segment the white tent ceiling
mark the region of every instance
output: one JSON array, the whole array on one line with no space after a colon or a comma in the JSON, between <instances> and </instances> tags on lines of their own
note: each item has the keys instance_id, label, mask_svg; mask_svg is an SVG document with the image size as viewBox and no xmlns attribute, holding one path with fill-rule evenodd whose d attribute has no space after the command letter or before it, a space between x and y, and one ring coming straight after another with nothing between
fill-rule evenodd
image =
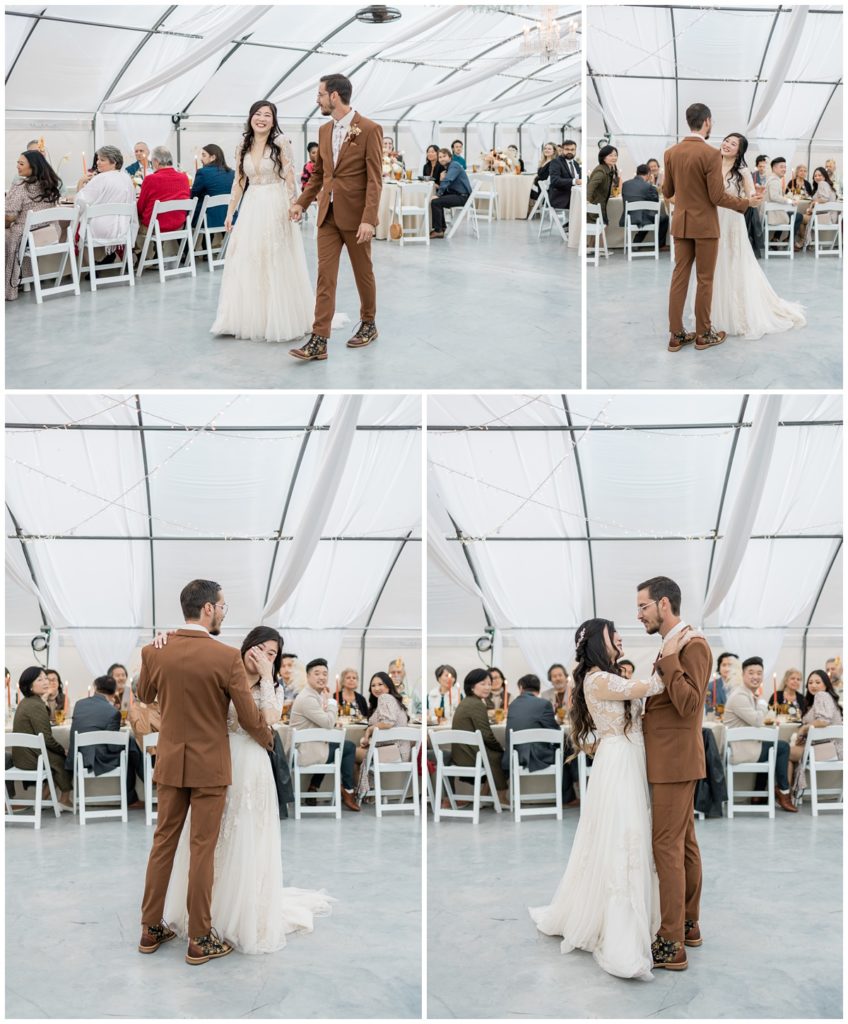
<instances>
[{"instance_id":1,"label":"white tent ceiling","mask_svg":"<svg viewBox=\"0 0 848 1024\"><path fill-rule=\"evenodd\" d=\"M714 136L720 138L733 130L750 136L749 158L760 152L804 161L817 154L836 156L842 152L842 8L838 6L810 6L802 22L792 21L803 13L792 7L707 8L671 6L589 6L587 17L587 97L591 146L609 130L615 144L628 150L635 163L662 154L662 148L686 132L685 108L693 102L705 102L713 112ZM783 79L770 111L750 133L745 130L767 94L772 77ZM793 43L798 43L787 67L782 67L781 52Z\"/></svg>"},{"instance_id":2,"label":"white tent ceiling","mask_svg":"<svg viewBox=\"0 0 848 1024\"><path fill-rule=\"evenodd\" d=\"M469 643L489 625L518 643L535 672L570 656L575 626L595 614L612 619L634 643L645 636L635 619L635 586L644 579L661 574L677 579L684 596L684 616L730 647L775 658L788 635L800 646L819 630L842 634L842 410L838 396L782 397L774 446L740 567L717 611L702 617L705 597L715 579L737 503L745 501L745 480L752 461L752 426L763 413L761 396L433 396L428 401L429 530L446 539L441 564L431 556L428 571L428 637Z\"/></svg>"},{"instance_id":3,"label":"white tent ceiling","mask_svg":"<svg viewBox=\"0 0 848 1024\"><path fill-rule=\"evenodd\" d=\"M188 580L200 576L221 582L229 605L226 633L241 635L260 621L267 594L284 570L307 513L340 397L298 394L288 396L242 395L173 396L21 395L6 399L7 636L31 637L43 623L38 601L26 587L29 576L73 613L47 617L48 624L79 640L79 630L102 631L116 649L111 660L127 660L137 641L181 621L178 594ZM343 637L420 637L420 401L413 397L364 397L352 446L337 487L325 497L331 508L319 543L295 592L268 621L294 637L307 630L336 632L336 650Z\"/></svg>"}]
</instances>

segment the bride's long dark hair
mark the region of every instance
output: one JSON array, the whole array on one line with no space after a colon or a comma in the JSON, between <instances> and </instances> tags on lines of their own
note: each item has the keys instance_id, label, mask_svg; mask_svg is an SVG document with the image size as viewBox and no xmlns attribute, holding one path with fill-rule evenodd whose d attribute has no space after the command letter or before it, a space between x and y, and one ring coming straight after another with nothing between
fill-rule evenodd
<instances>
[{"instance_id":1,"label":"bride's long dark hair","mask_svg":"<svg viewBox=\"0 0 848 1024\"><path fill-rule=\"evenodd\" d=\"M590 669L594 667L615 675L621 675L620 668L609 655L604 637L605 627L611 642L616 630L614 622L596 618L585 621L578 629L575 635L576 657L571 713L571 741L575 752L588 749L587 739L594 731L595 725L588 707L584 690L584 681ZM631 702L624 700L625 735L632 726Z\"/></svg>"},{"instance_id":2,"label":"bride's long dark hair","mask_svg":"<svg viewBox=\"0 0 848 1024\"><path fill-rule=\"evenodd\" d=\"M252 148L255 136L252 124L252 118L257 111L263 107L267 107L272 111L273 122L269 134L267 144L270 149L276 172L282 179L283 175L282 158L282 150L275 140L283 137L278 123L277 106L268 100L261 100L253 103L250 108L239 154L238 175L239 184L243 187L245 182L244 163L245 156Z\"/></svg>"},{"instance_id":3,"label":"bride's long dark hair","mask_svg":"<svg viewBox=\"0 0 848 1024\"><path fill-rule=\"evenodd\" d=\"M742 192L742 168L746 168L745 154L747 151L749 143L746 137L739 133L731 132L724 138L727 139L732 137L738 139L738 149L733 163L728 173L727 177L729 181L733 181L737 187L737 191Z\"/></svg>"}]
</instances>

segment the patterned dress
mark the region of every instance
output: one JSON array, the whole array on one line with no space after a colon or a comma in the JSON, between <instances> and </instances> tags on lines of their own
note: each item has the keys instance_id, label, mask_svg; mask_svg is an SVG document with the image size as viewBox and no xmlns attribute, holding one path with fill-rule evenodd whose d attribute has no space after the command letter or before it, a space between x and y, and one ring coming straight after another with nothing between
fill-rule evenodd
<instances>
[{"instance_id":1,"label":"patterned dress","mask_svg":"<svg viewBox=\"0 0 848 1024\"><path fill-rule=\"evenodd\" d=\"M43 200L39 196L39 186L22 181L11 186L6 194L5 211L7 215L17 214L15 221L5 229L5 264L6 268L5 295L6 302L18 299L18 289L21 276L21 267L18 260L18 252L23 234L28 211L49 209L55 206L55 202ZM24 261L23 276L28 276L31 271L29 258Z\"/></svg>"}]
</instances>

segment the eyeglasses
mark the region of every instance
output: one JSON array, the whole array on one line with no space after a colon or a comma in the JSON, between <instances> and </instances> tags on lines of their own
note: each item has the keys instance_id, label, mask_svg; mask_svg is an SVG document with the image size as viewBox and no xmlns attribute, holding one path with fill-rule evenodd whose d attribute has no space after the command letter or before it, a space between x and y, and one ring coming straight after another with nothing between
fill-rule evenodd
<instances>
[{"instance_id":1,"label":"eyeglasses","mask_svg":"<svg viewBox=\"0 0 848 1024\"><path fill-rule=\"evenodd\" d=\"M658 604L658 601L654 600L644 604L637 605L637 612L640 613L644 612L650 605L654 604Z\"/></svg>"},{"instance_id":2,"label":"eyeglasses","mask_svg":"<svg viewBox=\"0 0 848 1024\"><path fill-rule=\"evenodd\" d=\"M214 603L213 607L222 609L222 615L226 615L228 610L228 603Z\"/></svg>"}]
</instances>

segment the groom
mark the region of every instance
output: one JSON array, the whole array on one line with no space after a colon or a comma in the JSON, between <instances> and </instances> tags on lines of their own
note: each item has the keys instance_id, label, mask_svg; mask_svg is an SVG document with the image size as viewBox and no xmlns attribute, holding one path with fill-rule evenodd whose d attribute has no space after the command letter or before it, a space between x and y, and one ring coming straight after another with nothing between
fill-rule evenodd
<instances>
[{"instance_id":1,"label":"groom","mask_svg":"<svg viewBox=\"0 0 848 1024\"><path fill-rule=\"evenodd\" d=\"M652 843L660 891L661 929L652 943L653 968L683 971L688 965L684 946L700 946L699 912L702 877L700 854L694 830L694 798L697 781L706 775L702 728L703 710L713 657L705 637L680 620L681 591L675 581L661 575L639 584L637 596L637 617L649 635L660 633L663 642L654 670L666 684L664 692L647 700L643 723L648 780L652 785Z\"/></svg>"},{"instance_id":2,"label":"groom","mask_svg":"<svg viewBox=\"0 0 848 1024\"><path fill-rule=\"evenodd\" d=\"M762 195L749 199L736 198L726 193L723 178L721 152L706 144L712 128L711 113L706 104L694 103L686 109L686 119L691 133L664 153L663 195L667 200L674 199L671 233L675 246L675 263L669 293L669 352L676 352L693 340L698 351L714 347L725 341L726 332L715 330L711 322L713 282L720 237L717 207L722 206L743 214L747 209L762 204ZM695 301L696 334L686 333L683 324L683 314L693 262L696 268L697 286Z\"/></svg>"},{"instance_id":3,"label":"groom","mask_svg":"<svg viewBox=\"0 0 848 1024\"><path fill-rule=\"evenodd\" d=\"M310 340L301 348L290 350L289 355L305 361L325 360L334 311L339 263L342 248L347 249L360 298L360 326L347 343L348 348L364 348L378 337L376 322L376 285L371 259L371 242L376 230L382 183L382 128L350 107L353 83L341 74L321 77L317 98L319 109L332 120L321 127L313 172L303 192L291 207L290 220L300 221L303 213L320 193L318 215L318 275L314 324Z\"/></svg>"},{"instance_id":4,"label":"groom","mask_svg":"<svg viewBox=\"0 0 848 1024\"><path fill-rule=\"evenodd\" d=\"M214 855L231 774L227 724L228 702L233 701L240 725L262 746L272 751L274 734L263 720L252 697L239 651L212 639L218 635L227 608L219 584L206 580L194 580L185 586L179 598L186 623L161 650L151 646L144 647L137 695L145 703L159 702L161 718L154 779L157 784L158 819L148 863L142 909L142 934L138 948L140 953L152 953L176 935L162 919L174 857L189 809L191 813L190 859L187 898L189 939L185 962L194 965L227 955L233 948L212 929L211 902L214 877Z\"/></svg>"}]
</instances>

